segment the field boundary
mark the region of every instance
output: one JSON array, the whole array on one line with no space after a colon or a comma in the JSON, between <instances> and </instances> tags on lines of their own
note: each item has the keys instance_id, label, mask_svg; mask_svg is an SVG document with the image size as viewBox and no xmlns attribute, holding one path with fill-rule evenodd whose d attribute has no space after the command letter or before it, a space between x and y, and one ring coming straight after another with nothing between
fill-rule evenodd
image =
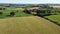
<instances>
[{"instance_id":1,"label":"field boundary","mask_svg":"<svg viewBox=\"0 0 60 34\"><path fill-rule=\"evenodd\" d=\"M58 24L58 22L50 20L51 19L46 18L43 16L41 17L51 22L53 22L53 23L58 25L59 26L60 26L60 24Z\"/></svg>"}]
</instances>

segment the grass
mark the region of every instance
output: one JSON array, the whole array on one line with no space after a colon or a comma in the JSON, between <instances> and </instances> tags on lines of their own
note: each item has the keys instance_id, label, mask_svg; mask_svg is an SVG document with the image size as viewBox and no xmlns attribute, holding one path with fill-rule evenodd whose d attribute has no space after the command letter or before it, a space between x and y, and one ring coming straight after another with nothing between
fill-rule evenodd
<instances>
[{"instance_id":1,"label":"grass","mask_svg":"<svg viewBox=\"0 0 60 34\"><path fill-rule=\"evenodd\" d=\"M0 11L4 13L1 15L0 14L0 18L5 18L4 19L0 19L0 34L60 34L60 26L57 25L51 22L49 22L49 21L42 18L40 17L30 15L32 14L27 14L22 11L25 9L20 8L16 8L12 7L14 8L10 7L12 8L8 8L5 10L0 10ZM11 13L12 11L16 13L15 14L14 17L10 17L6 15L10 15L10 11ZM9 17L7 18L4 17ZM34 12L33 14L35 14ZM59 19L58 21L60 21ZM23 16L24 16L24 17L23 18ZM27 16L27 17L26 18L26 16ZM58 15L58 17L59 17L59 16Z\"/></svg>"},{"instance_id":2,"label":"grass","mask_svg":"<svg viewBox=\"0 0 60 34\"><path fill-rule=\"evenodd\" d=\"M4 12L3 13L1 16L0 14L0 18L5 18L10 16L7 16L11 14L9 13L13 11L14 13L15 11L15 13L14 17L18 17L27 16L32 16L32 14L27 14L23 12L24 10L24 8L18 8L12 7L14 8L7 8L4 10L0 10L0 12Z\"/></svg>"},{"instance_id":3,"label":"grass","mask_svg":"<svg viewBox=\"0 0 60 34\"><path fill-rule=\"evenodd\" d=\"M57 22L57 24L60 24L60 15L53 15L49 16L44 16L47 18L53 21Z\"/></svg>"},{"instance_id":4,"label":"grass","mask_svg":"<svg viewBox=\"0 0 60 34\"><path fill-rule=\"evenodd\" d=\"M49 21L44 19L40 17L34 16L29 16L27 17L14 17L8 18L0 19L0 34L60 34L60 26L58 26L55 24L51 22L49 22Z\"/></svg>"}]
</instances>

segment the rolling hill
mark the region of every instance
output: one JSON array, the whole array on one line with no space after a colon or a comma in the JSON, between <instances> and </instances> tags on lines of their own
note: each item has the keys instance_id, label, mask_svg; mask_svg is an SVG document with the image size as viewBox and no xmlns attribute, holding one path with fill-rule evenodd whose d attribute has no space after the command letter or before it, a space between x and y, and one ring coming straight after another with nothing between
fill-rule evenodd
<instances>
[{"instance_id":1,"label":"rolling hill","mask_svg":"<svg viewBox=\"0 0 60 34\"><path fill-rule=\"evenodd\" d=\"M0 34L60 34L60 26L57 25L43 18L35 16L31 16L27 17L14 17L8 18L0 19Z\"/></svg>"}]
</instances>

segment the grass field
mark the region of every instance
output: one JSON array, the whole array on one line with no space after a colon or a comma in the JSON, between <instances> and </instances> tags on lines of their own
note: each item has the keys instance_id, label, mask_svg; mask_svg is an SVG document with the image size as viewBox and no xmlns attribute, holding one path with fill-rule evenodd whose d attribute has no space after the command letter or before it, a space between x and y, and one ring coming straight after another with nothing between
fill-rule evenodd
<instances>
[{"instance_id":1,"label":"grass field","mask_svg":"<svg viewBox=\"0 0 60 34\"><path fill-rule=\"evenodd\" d=\"M30 16L26 17L14 17L8 18L0 19L0 34L60 34L60 26L57 25L43 18L35 16Z\"/></svg>"},{"instance_id":2,"label":"grass field","mask_svg":"<svg viewBox=\"0 0 60 34\"><path fill-rule=\"evenodd\" d=\"M60 15L50 15L52 16L47 16L45 17L53 21L57 22L57 24L60 24Z\"/></svg>"},{"instance_id":3,"label":"grass field","mask_svg":"<svg viewBox=\"0 0 60 34\"><path fill-rule=\"evenodd\" d=\"M3 12L3 14L0 14L0 18L11 17L7 15L10 15L10 12L14 12L15 13L14 17L18 17L27 16L33 16L31 14L27 14L23 12L24 10L24 8L18 8L12 7L14 8L7 8L4 10L0 10L0 12Z\"/></svg>"}]
</instances>

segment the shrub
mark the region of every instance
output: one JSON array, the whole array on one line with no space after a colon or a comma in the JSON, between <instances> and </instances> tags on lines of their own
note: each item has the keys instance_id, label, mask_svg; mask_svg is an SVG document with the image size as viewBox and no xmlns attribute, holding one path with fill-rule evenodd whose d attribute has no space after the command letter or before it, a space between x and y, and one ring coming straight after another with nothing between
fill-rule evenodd
<instances>
[{"instance_id":1,"label":"shrub","mask_svg":"<svg viewBox=\"0 0 60 34\"><path fill-rule=\"evenodd\" d=\"M5 8L2 9L5 10Z\"/></svg>"},{"instance_id":2,"label":"shrub","mask_svg":"<svg viewBox=\"0 0 60 34\"><path fill-rule=\"evenodd\" d=\"M18 10L15 12L20 12Z\"/></svg>"},{"instance_id":3,"label":"shrub","mask_svg":"<svg viewBox=\"0 0 60 34\"><path fill-rule=\"evenodd\" d=\"M0 10L5 10L5 8L0 8Z\"/></svg>"},{"instance_id":4,"label":"shrub","mask_svg":"<svg viewBox=\"0 0 60 34\"><path fill-rule=\"evenodd\" d=\"M10 12L10 16L14 16L15 14L15 12Z\"/></svg>"},{"instance_id":5,"label":"shrub","mask_svg":"<svg viewBox=\"0 0 60 34\"><path fill-rule=\"evenodd\" d=\"M0 8L1 11L3 9L1 8Z\"/></svg>"},{"instance_id":6,"label":"shrub","mask_svg":"<svg viewBox=\"0 0 60 34\"><path fill-rule=\"evenodd\" d=\"M0 14L3 14L3 12L0 12Z\"/></svg>"},{"instance_id":7,"label":"shrub","mask_svg":"<svg viewBox=\"0 0 60 34\"><path fill-rule=\"evenodd\" d=\"M22 12L28 13L26 14L31 14L31 11L29 10L25 10Z\"/></svg>"}]
</instances>

